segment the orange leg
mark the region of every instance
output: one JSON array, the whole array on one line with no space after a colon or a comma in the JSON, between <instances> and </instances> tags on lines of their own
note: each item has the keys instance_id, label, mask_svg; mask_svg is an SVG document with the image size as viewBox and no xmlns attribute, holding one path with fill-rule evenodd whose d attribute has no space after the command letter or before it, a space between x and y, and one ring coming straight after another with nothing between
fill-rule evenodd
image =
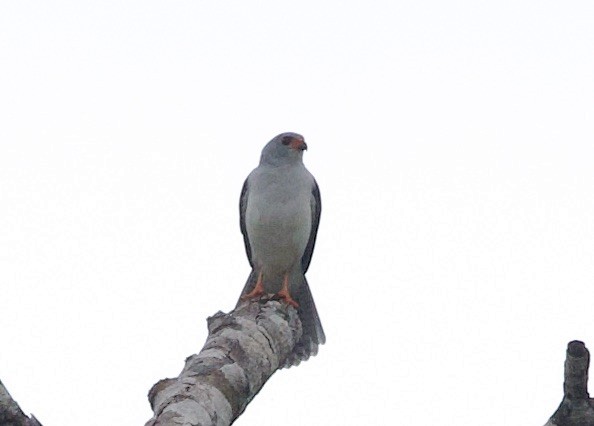
<instances>
[{"instance_id":1,"label":"orange leg","mask_svg":"<svg viewBox=\"0 0 594 426\"><path fill-rule=\"evenodd\" d=\"M289 282L288 273L284 275L283 284L281 291L276 294L281 297L286 303L298 309L299 305L290 295L289 290Z\"/></svg>"},{"instance_id":2,"label":"orange leg","mask_svg":"<svg viewBox=\"0 0 594 426\"><path fill-rule=\"evenodd\" d=\"M256 284L253 290L249 293L242 296L243 301L244 300L256 298L261 296L265 293L263 285L262 272L260 272L258 276Z\"/></svg>"}]
</instances>

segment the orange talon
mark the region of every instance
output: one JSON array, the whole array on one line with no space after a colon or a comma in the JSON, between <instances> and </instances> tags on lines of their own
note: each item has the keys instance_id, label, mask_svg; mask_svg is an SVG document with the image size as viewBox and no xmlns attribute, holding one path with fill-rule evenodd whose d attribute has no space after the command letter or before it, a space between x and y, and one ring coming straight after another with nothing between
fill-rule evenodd
<instances>
[{"instance_id":1,"label":"orange talon","mask_svg":"<svg viewBox=\"0 0 594 426\"><path fill-rule=\"evenodd\" d=\"M285 276L283 280L283 285L281 291L277 293L277 297L278 296L283 299L286 303L298 309L299 305L292 297L291 298L289 291L289 287L288 274L285 274Z\"/></svg>"},{"instance_id":2,"label":"orange talon","mask_svg":"<svg viewBox=\"0 0 594 426\"><path fill-rule=\"evenodd\" d=\"M262 272L260 272L258 276L256 284L253 290L247 294L246 294L242 296L242 300L253 299L261 296L265 294L262 277Z\"/></svg>"}]
</instances>

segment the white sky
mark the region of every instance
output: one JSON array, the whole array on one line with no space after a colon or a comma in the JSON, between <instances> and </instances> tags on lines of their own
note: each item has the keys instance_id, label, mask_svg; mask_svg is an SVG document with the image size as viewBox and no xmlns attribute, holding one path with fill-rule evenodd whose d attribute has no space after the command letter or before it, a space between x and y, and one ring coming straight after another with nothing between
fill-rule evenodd
<instances>
[{"instance_id":1,"label":"white sky","mask_svg":"<svg viewBox=\"0 0 594 426\"><path fill-rule=\"evenodd\" d=\"M543 425L561 401L566 342L579 338L594 348L594 195L594 24L594 3L590 1L359 1L3 1L0 5L0 377L25 411L35 413L45 426L141 425L152 416L146 396L154 381L179 374L185 357L199 350L206 338L206 316L232 309L249 271L238 223L238 197L244 178L257 163L262 146L279 132L302 132L310 146L304 160L319 182L324 206L318 242L308 276L328 339L320 354L300 367L275 373L236 425L462 425Z\"/></svg>"}]
</instances>

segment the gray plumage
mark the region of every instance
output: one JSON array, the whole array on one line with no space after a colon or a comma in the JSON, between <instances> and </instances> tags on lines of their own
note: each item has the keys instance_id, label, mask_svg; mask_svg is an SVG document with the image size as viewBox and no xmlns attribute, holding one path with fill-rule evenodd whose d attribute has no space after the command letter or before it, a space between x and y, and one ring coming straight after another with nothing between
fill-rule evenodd
<instances>
[{"instance_id":1,"label":"gray plumage","mask_svg":"<svg viewBox=\"0 0 594 426\"><path fill-rule=\"evenodd\" d=\"M247 256L252 270L242 293L242 297L251 294L261 273L264 293L280 293L284 279L288 279L290 297L298 304L298 311L303 327L303 334L292 355L286 362L284 367L296 365L317 353L318 345L325 343L325 337L307 281L304 274L308 270L313 252L321 213L321 200L318 186L314 178L302 162L303 150L308 149L302 136L295 133L283 133L272 139L263 149L259 166L250 173L243 186L240 201L240 226L244 239Z\"/></svg>"}]
</instances>

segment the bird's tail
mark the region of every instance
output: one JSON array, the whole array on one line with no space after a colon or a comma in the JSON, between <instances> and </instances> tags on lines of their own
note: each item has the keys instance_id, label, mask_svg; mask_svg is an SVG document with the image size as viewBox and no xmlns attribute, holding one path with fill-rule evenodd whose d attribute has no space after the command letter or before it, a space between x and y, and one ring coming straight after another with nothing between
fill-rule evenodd
<instances>
[{"instance_id":1,"label":"bird's tail","mask_svg":"<svg viewBox=\"0 0 594 426\"><path fill-rule=\"evenodd\" d=\"M245 285L240 295L240 297L236 305L237 308L241 303L243 301L242 297L247 294L253 290L256 284L257 279L257 275L255 269L256 268L252 268Z\"/></svg>"},{"instance_id":2,"label":"bird's tail","mask_svg":"<svg viewBox=\"0 0 594 426\"><path fill-rule=\"evenodd\" d=\"M295 346L293 351L281 367L286 368L296 365L312 356L317 354L319 345L324 344L326 339L318 313L307 281L304 275L300 274L301 282L296 285L291 285L291 296L300 305L297 309L300 320L302 324L302 337ZM254 268L248 277L247 281L241 294L242 296L252 291L255 286L257 275ZM242 302L241 296L238 301L237 306Z\"/></svg>"},{"instance_id":3,"label":"bird's tail","mask_svg":"<svg viewBox=\"0 0 594 426\"><path fill-rule=\"evenodd\" d=\"M303 282L292 290L292 296L299 305L298 312L302 325L303 334L300 340L296 345L292 353L288 358L283 366L287 368L294 365L298 365L302 361L306 361L309 357L317 354L319 345L324 344L326 339L318 313L305 275L301 275Z\"/></svg>"}]
</instances>

